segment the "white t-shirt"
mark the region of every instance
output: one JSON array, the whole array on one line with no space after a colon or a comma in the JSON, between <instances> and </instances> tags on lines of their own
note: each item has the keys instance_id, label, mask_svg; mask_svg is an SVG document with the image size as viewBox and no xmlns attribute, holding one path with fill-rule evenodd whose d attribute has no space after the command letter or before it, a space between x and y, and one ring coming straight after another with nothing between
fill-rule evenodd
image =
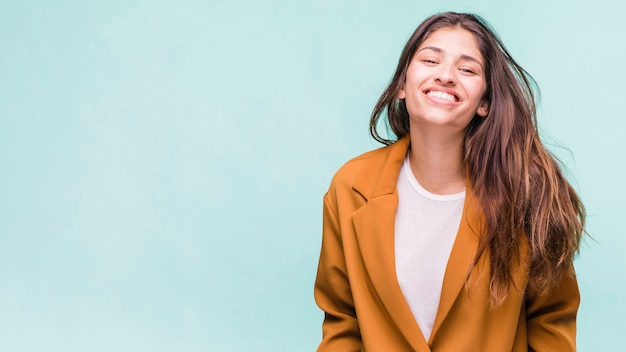
<instances>
[{"instance_id":1,"label":"white t-shirt","mask_svg":"<svg viewBox=\"0 0 626 352\"><path fill-rule=\"evenodd\" d=\"M396 274L403 294L427 342L431 334L439 303L446 266L457 234L464 205L465 191L459 193L447 195L439 195L428 192L417 181L413 174L407 157L402 165L397 184L399 200L395 221L395 254Z\"/></svg>"}]
</instances>

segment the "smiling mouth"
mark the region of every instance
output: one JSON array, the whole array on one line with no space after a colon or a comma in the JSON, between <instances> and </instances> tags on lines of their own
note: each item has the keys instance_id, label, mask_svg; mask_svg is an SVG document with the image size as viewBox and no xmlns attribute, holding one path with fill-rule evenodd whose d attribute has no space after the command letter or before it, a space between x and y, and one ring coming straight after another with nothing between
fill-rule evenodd
<instances>
[{"instance_id":1,"label":"smiling mouth","mask_svg":"<svg viewBox=\"0 0 626 352\"><path fill-rule=\"evenodd\" d=\"M452 102L458 102L460 99L456 96L445 92L433 90L430 90L425 93L426 95L440 99L446 100Z\"/></svg>"}]
</instances>

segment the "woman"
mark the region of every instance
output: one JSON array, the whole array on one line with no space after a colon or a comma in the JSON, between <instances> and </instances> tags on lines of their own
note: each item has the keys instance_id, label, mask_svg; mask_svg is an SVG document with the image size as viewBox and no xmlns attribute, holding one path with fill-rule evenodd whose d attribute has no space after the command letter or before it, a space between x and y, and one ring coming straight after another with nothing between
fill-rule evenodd
<instances>
[{"instance_id":1,"label":"woman","mask_svg":"<svg viewBox=\"0 0 626 352\"><path fill-rule=\"evenodd\" d=\"M317 351L560 351L575 351L575 321L580 298L572 264L584 227L584 208L575 192L562 175L557 164L543 146L537 134L532 78L516 63L484 20L472 14L443 13L430 17L417 28L403 50L394 77L376 104L370 123L371 135L386 146L352 159L337 172L324 199L323 240L315 288L316 303L324 311L323 338ZM398 139L385 139L376 131L382 117Z\"/></svg>"}]
</instances>

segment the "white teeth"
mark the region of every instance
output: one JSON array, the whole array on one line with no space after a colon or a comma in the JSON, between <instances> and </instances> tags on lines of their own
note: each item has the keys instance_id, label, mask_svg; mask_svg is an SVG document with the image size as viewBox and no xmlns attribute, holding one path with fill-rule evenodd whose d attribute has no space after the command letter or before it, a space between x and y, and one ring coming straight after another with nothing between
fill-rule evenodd
<instances>
[{"instance_id":1,"label":"white teeth","mask_svg":"<svg viewBox=\"0 0 626 352\"><path fill-rule=\"evenodd\" d=\"M435 90L427 92L427 95L435 97L441 99L447 100L453 102L456 100L454 96L450 94L444 92L438 91L433 91Z\"/></svg>"}]
</instances>

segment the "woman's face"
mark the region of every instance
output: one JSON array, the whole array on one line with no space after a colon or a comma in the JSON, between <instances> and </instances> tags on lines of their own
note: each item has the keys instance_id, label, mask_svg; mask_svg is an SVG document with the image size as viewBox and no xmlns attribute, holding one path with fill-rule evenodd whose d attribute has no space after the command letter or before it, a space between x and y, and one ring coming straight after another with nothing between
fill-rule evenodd
<instances>
[{"instance_id":1,"label":"woman's face","mask_svg":"<svg viewBox=\"0 0 626 352\"><path fill-rule=\"evenodd\" d=\"M448 127L456 131L463 131L475 115L486 116L488 111L488 103L482 99L487 88L484 69L484 60L473 35L465 29L457 27L444 27L433 32L421 43L413 57L406 72L406 80L404 86L399 92L398 97L405 100L407 110L410 117L411 129L423 126L435 126Z\"/></svg>"}]
</instances>

